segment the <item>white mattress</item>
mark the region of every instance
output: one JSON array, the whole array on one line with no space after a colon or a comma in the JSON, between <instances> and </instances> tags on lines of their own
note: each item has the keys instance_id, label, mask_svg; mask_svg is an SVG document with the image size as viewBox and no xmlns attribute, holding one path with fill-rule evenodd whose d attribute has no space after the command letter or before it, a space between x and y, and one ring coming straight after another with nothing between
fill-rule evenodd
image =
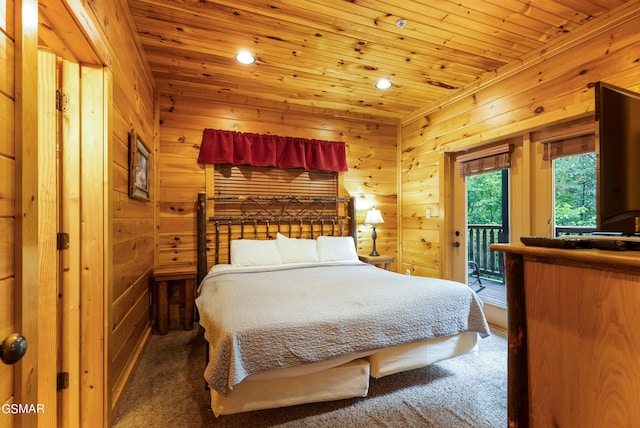
<instances>
[{"instance_id":1,"label":"white mattress","mask_svg":"<svg viewBox=\"0 0 640 428\"><path fill-rule=\"evenodd\" d=\"M422 367L446 359L470 352L478 352L478 334L474 332L464 332L456 335L395 346L376 351L351 355L292 368L277 370L249 376L239 384L225 397L211 389L211 406L216 416L270 408L282 407L299 404L367 396L369 376L377 378L400 372Z\"/></svg>"}]
</instances>

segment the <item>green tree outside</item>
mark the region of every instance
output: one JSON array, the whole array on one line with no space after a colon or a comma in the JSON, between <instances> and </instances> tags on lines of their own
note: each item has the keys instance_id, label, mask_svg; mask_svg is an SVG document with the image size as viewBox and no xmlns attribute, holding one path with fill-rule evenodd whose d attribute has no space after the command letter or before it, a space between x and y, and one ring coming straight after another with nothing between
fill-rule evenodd
<instances>
[{"instance_id":1,"label":"green tree outside","mask_svg":"<svg viewBox=\"0 0 640 428\"><path fill-rule=\"evenodd\" d=\"M555 212L555 226L577 226L596 227L596 157L594 153L588 153L579 155L564 157L554 160ZM496 171L467 177L467 194L468 224L501 225L502 219L501 183L502 171Z\"/></svg>"},{"instance_id":2,"label":"green tree outside","mask_svg":"<svg viewBox=\"0 0 640 428\"><path fill-rule=\"evenodd\" d=\"M585 154L558 158L554 162L555 208L555 226L579 226L596 227L596 157L594 153Z\"/></svg>"},{"instance_id":3,"label":"green tree outside","mask_svg":"<svg viewBox=\"0 0 640 428\"><path fill-rule=\"evenodd\" d=\"M468 224L502 225L502 171L494 171L467 177L467 196Z\"/></svg>"}]
</instances>

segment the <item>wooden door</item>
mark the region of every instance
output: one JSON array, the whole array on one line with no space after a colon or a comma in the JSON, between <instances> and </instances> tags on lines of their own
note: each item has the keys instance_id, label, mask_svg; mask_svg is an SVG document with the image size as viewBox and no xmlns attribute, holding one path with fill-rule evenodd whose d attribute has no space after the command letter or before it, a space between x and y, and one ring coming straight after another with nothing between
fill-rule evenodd
<instances>
[{"instance_id":1,"label":"wooden door","mask_svg":"<svg viewBox=\"0 0 640 428\"><path fill-rule=\"evenodd\" d=\"M102 289L98 287L96 296L86 298L96 304L81 304L81 252L86 251L84 258L86 266L93 266L95 256L102 260L101 252L82 244L81 229L81 212L86 213L98 206L98 202L81 206L81 201L90 199L88 194L81 195L81 183L89 184L102 183L103 173L83 175L81 168L81 156L92 151L95 145L102 146L102 140L94 137L93 131L101 132L102 117L98 106L102 105L103 73L101 68L81 66L74 62L64 60L49 52L41 52L41 74L48 73L41 78L43 99L48 99L52 96L57 100L51 124L42 123L43 133L50 128L49 141L54 142L55 153L51 153L51 146L42 147L41 151L55 158L54 173L42 178L56 184L57 195L55 207L48 214L42 213L42 222L55 221L55 230L50 233L62 237L55 259L57 267L51 270L51 281L55 280L55 296L49 289L40 291L49 297L49 305L40 309L42 323L49 315L54 321L56 342L48 355L56 355L55 363L51 362L41 377L47 385L57 385L56 390L49 386L41 388L41 395L50 397L49 402L55 403L56 412L51 411L46 425L57 422L57 426L81 426L103 420L102 412L82 413L83 391L81 380L83 375L102 379L102 370L96 371L81 367L90 361L88 353L101 361L103 356L95 355L95 349L100 341L94 339L102 330L102 319L95 315L97 307L102 307L100 296ZM85 134L85 144L81 147L81 122L90 125L91 132ZM89 221L85 220L85 233L95 229L102 233L101 221L88 228ZM93 331L84 342L84 349L81 349L81 331ZM85 311L85 324L81 320L81 307L93 314L91 323ZM91 103L81 101L82 85ZM55 79L52 85L45 84L46 78ZM90 118L98 111L96 124ZM83 122L81 111L82 106L86 107ZM102 275L104 269L96 268L97 274ZM47 117L51 113L48 109L41 115ZM88 165L94 159L90 156L86 160ZM99 283L103 281L94 280L90 283ZM82 362L83 352L87 361ZM102 401L103 397L99 395L97 400ZM92 389L85 384L84 389ZM98 403L97 408L104 408Z\"/></svg>"},{"instance_id":2,"label":"wooden door","mask_svg":"<svg viewBox=\"0 0 640 428\"><path fill-rule=\"evenodd\" d=\"M0 69L9 70L6 79L0 79L0 233L3 237L0 241L0 341L16 330L27 338L27 353L13 367L0 362L0 427L79 426L103 426L108 418L108 397L104 385L105 368L103 350L105 346L104 298L110 273L104 266L110 255L108 217L105 213L110 204L107 190L111 179L109 171L109 107L111 88L110 73L101 66L82 66L64 63L62 67L77 85L76 101L68 104L77 111L58 114L56 107L57 70L58 58L51 51L38 51L39 36L54 36L49 25L39 27L33 13L38 10L39 0L15 0L0 9L0 42L13 48L0 51ZM74 243L67 254L60 256L56 249L56 236L60 224ZM56 392L58 371L69 371L69 388ZM39 4L56 3L56 7L45 7L48 12L68 11L56 2L42 0ZM56 140L62 129L64 149L58 157ZM80 280L92 287L79 300ZM92 168L79 168L81 153ZM76 137L65 137L64 132L76 132ZM63 24L67 36L72 27ZM77 50L86 56L90 48ZM59 291L64 296L59 310ZM82 117L84 126L80 126L78 116ZM58 180L65 191L59 192ZM83 238L78 235L82 224ZM83 337L82 355L79 344ZM76 21L60 19L66 23Z\"/></svg>"},{"instance_id":3,"label":"wooden door","mask_svg":"<svg viewBox=\"0 0 640 428\"><path fill-rule=\"evenodd\" d=\"M102 164L104 114L102 110L105 73L101 67L87 67L59 58L55 53L43 48L39 54L39 98L40 102L39 123L39 163L38 174L40 185L39 218L39 233L40 275L38 311L38 331L42 334L38 344L40 355L38 359L38 399L47 403L48 413L38 416L38 426L72 426L99 425L105 420L103 391L93 394L94 386L103 384L103 361L101 337L104 328L100 310L103 306L103 287L86 287L81 297L81 282L88 284L104 284L103 216L95 209L103 203L104 192L95 190L103 186L103 168L94 165L90 168L81 168L81 159L84 155L84 164L91 165L96 160ZM63 237L59 246L55 236ZM88 267L81 273L80 265Z\"/></svg>"},{"instance_id":4,"label":"wooden door","mask_svg":"<svg viewBox=\"0 0 640 428\"><path fill-rule=\"evenodd\" d=\"M58 173L59 193L59 231L64 234L69 243L67 248L59 250L59 273L58 328L60 338L58 352L58 370L67 382L58 392L58 426L66 426L73 427L80 426L80 401L79 397L80 385L80 244L80 183L79 179L80 163L80 102L79 98L80 88L80 66L76 63L60 59L58 69L60 75L58 89L59 109L58 117L60 130L58 139L59 161Z\"/></svg>"},{"instance_id":5,"label":"wooden door","mask_svg":"<svg viewBox=\"0 0 640 428\"><path fill-rule=\"evenodd\" d=\"M14 135L16 135L15 110L15 87L10 80L2 78L0 82L0 234L2 238L0 242L0 342L4 341L7 336L19 330L15 301L18 284L15 279L16 271L15 245L16 206L15 201L18 190L16 186L16 147ZM0 362L0 427L12 427L14 419L7 411L14 400L14 369L17 373L15 365L10 365ZM0 42L2 46L11 46L15 37L15 32L10 31L15 28L13 8L7 6L0 8ZM15 59L12 51L5 49L0 49L0 70L15 70Z\"/></svg>"},{"instance_id":6,"label":"wooden door","mask_svg":"<svg viewBox=\"0 0 640 428\"><path fill-rule=\"evenodd\" d=\"M9 336L16 332L21 332L20 313L15 301L21 296L20 281L16 281L16 243L20 237L16 232L16 213L18 209L16 199L19 189L16 185L18 167L15 152L20 149L15 144L16 127L15 116L15 88L10 80L2 78L0 82L0 237L0 306L0 341L5 346L9 346L12 340ZM0 427L13 427L15 418L11 413L15 398L14 382L20 377L21 366L0 362ZM13 14L11 8L2 16L7 8L3 7L0 11L0 34L1 44L5 46L13 44L11 39L15 35L7 30L13 27ZM0 49L0 70L14 70L15 62L12 50Z\"/></svg>"},{"instance_id":7,"label":"wooden door","mask_svg":"<svg viewBox=\"0 0 640 428\"><path fill-rule=\"evenodd\" d=\"M460 164L454 160L454 154L449 154L448 159L449 177L447 191L447 207L450 214L450 220L447 229L449 248L447 252L449 260L448 267L449 278L459 282L467 284L469 280L468 249L467 245L468 221L467 179L460 174ZM493 325L507 329L507 314L506 307L499 306L492 304L484 304L483 309L488 321Z\"/></svg>"},{"instance_id":8,"label":"wooden door","mask_svg":"<svg viewBox=\"0 0 640 428\"><path fill-rule=\"evenodd\" d=\"M58 320L58 312L57 308L59 287L57 239L58 223L58 168L60 163L58 159L58 141L59 123L57 105L58 76L56 54L48 49L43 48L38 51L38 166L36 174L38 178L38 304L38 402L44 405L45 411L38 414L38 426L56 426L57 395L56 391L58 367L56 355L59 347Z\"/></svg>"},{"instance_id":9,"label":"wooden door","mask_svg":"<svg viewBox=\"0 0 640 428\"><path fill-rule=\"evenodd\" d=\"M38 181L36 173L38 164L38 116L37 67L38 61L37 42L38 38L37 27L33 25L33 17L17 12L25 10L37 10L37 0L15 0L0 9L0 36L3 46L11 46L11 49L0 49L0 68L7 71L6 77L0 80L0 209L0 276L0 341L15 330L26 337L28 345L26 353L20 361L10 367L0 362L0 426L6 427L21 426L37 426L38 414L19 412L16 405L38 405L37 386L38 364L38 253Z\"/></svg>"}]
</instances>

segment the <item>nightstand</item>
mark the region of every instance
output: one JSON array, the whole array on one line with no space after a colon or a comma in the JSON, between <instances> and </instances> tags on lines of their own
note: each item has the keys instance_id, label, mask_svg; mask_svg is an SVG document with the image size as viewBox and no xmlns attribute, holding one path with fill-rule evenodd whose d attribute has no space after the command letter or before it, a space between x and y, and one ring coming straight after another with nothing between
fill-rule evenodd
<instances>
[{"instance_id":1,"label":"nightstand","mask_svg":"<svg viewBox=\"0 0 640 428\"><path fill-rule=\"evenodd\" d=\"M154 300L153 300L156 325L159 334L167 334L169 325L169 303L178 303L180 307L181 322L185 330L191 330L193 327L194 317L195 295L196 269L191 267L183 268L170 267L166 268L160 268L154 271ZM176 302L168 298L170 288L175 286L182 287L180 291L179 300Z\"/></svg>"},{"instance_id":2,"label":"nightstand","mask_svg":"<svg viewBox=\"0 0 640 428\"><path fill-rule=\"evenodd\" d=\"M390 264L396 259L393 257L377 256L359 255L359 260L366 263L371 264L384 269L389 270L390 268Z\"/></svg>"}]
</instances>

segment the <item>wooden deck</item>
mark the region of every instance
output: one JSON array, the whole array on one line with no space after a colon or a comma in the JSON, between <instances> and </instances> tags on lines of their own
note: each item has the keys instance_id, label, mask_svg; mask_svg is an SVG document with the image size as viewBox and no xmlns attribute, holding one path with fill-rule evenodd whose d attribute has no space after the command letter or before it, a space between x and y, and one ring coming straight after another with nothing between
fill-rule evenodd
<instances>
[{"instance_id":1,"label":"wooden deck","mask_svg":"<svg viewBox=\"0 0 640 428\"><path fill-rule=\"evenodd\" d=\"M480 284L486 288L476 292L482 301L494 304L500 306L506 307L506 289L504 283L480 277ZM472 289L479 290L479 286L478 281L474 278L470 278L468 283Z\"/></svg>"}]
</instances>

